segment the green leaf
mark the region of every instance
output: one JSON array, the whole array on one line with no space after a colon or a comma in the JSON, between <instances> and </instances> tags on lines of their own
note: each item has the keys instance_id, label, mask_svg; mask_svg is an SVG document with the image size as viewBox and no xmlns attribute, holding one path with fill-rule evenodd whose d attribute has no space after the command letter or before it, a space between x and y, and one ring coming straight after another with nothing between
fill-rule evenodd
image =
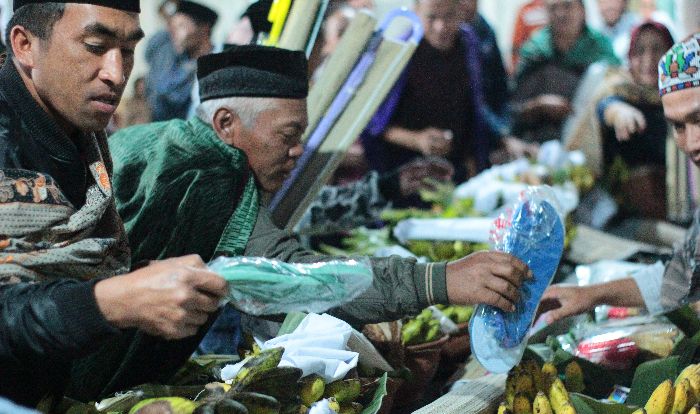
<instances>
[{"instance_id":1,"label":"green leaf","mask_svg":"<svg viewBox=\"0 0 700 414\"><path fill-rule=\"evenodd\" d=\"M687 305L664 315L674 324L688 337L692 337L700 332L700 320L697 315L693 310Z\"/></svg>"},{"instance_id":2,"label":"green leaf","mask_svg":"<svg viewBox=\"0 0 700 414\"><path fill-rule=\"evenodd\" d=\"M674 380L679 373L680 369L679 361L681 357L673 356L672 357L646 362L640 365L635 372L631 387L631 391L627 399L626 403L632 405L643 406L649 398L657 386L666 379Z\"/></svg>"},{"instance_id":3,"label":"green leaf","mask_svg":"<svg viewBox=\"0 0 700 414\"><path fill-rule=\"evenodd\" d=\"M700 345L700 332L691 337L685 337L675 345L673 350L670 356L679 356L679 367L684 367L693 363L695 356Z\"/></svg>"},{"instance_id":4,"label":"green leaf","mask_svg":"<svg viewBox=\"0 0 700 414\"><path fill-rule=\"evenodd\" d=\"M571 393L570 396L572 404L575 409L577 414L630 414L635 411L635 409L619 403L613 402L608 403L599 401L585 395L575 393Z\"/></svg>"},{"instance_id":5,"label":"green leaf","mask_svg":"<svg viewBox=\"0 0 700 414\"><path fill-rule=\"evenodd\" d=\"M292 312L288 313L278 333L278 336L289 334L293 332L299 325L307 315L306 313L302 312Z\"/></svg>"},{"instance_id":6,"label":"green leaf","mask_svg":"<svg viewBox=\"0 0 700 414\"><path fill-rule=\"evenodd\" d=\"M557 350L554 355L553 362L560 373L564 373L566 365L574 359L581 367L583 374L586 388L585 393L595 398L607 398L613 389L615 385L629 386L632 382L633 370L612 370L584 359L576 357L562 350Z\"/></svg>"},{"instance_id":7,"label":"green leaf","mask_svg":"<svg viewBox=\"0 0 700 414\"><path fill-rule=\"evenodd\" d=\"M387 394L387 384L388 376L385 372L382 377L379 379L379 383L372 400L362 412L362 414L377 414L381 408L383 399Z\"/></svg>"}]
</instances>

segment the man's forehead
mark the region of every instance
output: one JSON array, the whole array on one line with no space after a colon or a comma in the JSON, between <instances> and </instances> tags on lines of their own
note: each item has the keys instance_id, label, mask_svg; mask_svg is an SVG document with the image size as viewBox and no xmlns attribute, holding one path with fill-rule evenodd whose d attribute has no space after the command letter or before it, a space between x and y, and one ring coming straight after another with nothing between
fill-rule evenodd
<instances>
[{"instance_id":1,"label":"man's forehead","mask_svg":"<svg viewBox=\"0 0 700 414\"><path fill-rule=\"evenodd\" d=\"M86 35L95 35L109 37L113 37L120 40L137 41L141 39L144 35L140 25L138 14L102 6L87 4L82 4L70 3L66 5L65 13L63 17L64 23L85 32Z\"/></svg>"},{"instance_id":2,"label":"man's forehead","mask_svg":"<svg viewBox=\"0 0 700 414\"><path fill-rule=\"evenodd\" d=\"M690 89L677 91L666 94L662 97L662 102L665 115L669 120L676 122L682 122L688 118L700 113L700 88L692 88Z\"/></svg>"}]
</instances>

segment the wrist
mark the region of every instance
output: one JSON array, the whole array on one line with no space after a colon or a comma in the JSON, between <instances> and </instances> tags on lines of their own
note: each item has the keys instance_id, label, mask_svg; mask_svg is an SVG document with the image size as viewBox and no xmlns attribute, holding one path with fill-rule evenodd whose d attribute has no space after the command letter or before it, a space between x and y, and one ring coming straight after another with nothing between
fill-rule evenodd
<instances>
[{"instance_id":1,"label":"wrist","mask_svg":"<svg viewBox=\"0 0 700 414\"><path fill-rule=\"evenodd\" d=\"M94 285L94 293L97 305L104 318L111 324L116 327L122 329L129 328L134 326L130 321L128 317L129 313L127 311L128 307L127 303L123 299L125 293L121 281L123 276L116 276L111 278L105 279L99 282Z\"/></svg>"}]
</instances>

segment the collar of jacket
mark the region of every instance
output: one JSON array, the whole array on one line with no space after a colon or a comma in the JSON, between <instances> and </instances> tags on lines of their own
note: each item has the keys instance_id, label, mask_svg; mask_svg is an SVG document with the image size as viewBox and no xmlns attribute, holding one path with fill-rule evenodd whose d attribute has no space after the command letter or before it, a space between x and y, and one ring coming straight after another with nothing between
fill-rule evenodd
<instances>
[{"instance_id":1,"label":"collar of jacket","mask_svg":"<svg viewBox=\"0 0 700 414\"><path fill-rule=\"evenodd\" d=\"M80 157L76 146L53 118L42 109L30 93L23 81L12 60L8 59L0 70L0 90L4 95L8 102L17 112L22 114L21 118L32 131L33 138L38 140L53 157L64 162L70 162Z\"/></svg>"},{"instance_id":2,"label":"collar of jacket","mask_svg":"<svg viewBox=\"0 0 700 414\"><path fill-rule=\"evenodd\" d=\"M52 176L72 203L78 208L84 203L86 186L86 170L81 159L79 149L51 116L41 108L29 91L23 81L12 60L7 60L0 70L0 92L21 122L26 131L11 131L19 136L25 136L18 143L28 149L37 144L43 153L25 153L27 157L33 160L26 168L39 170ZM28 139L34 143L27 142Z\"/></svg>"}]
</instances>

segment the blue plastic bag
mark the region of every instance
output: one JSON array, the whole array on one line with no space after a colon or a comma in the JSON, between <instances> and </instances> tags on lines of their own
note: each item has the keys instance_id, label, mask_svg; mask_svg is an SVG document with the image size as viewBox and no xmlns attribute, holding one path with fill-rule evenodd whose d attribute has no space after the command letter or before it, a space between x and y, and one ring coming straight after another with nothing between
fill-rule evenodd
<instances>
[{"instance_id":1,"label":"blue plastic bag","mask_svg":"<svg viewBox=\"0 0 700 414\"><path fill-rule=\"evenodd\" d=\"M526 337L535 315L540 299L554 276L563 252L565 231L556 199L549 187L530 188L521 198L521 201L507 214L500 216L496 221L491 236L494 249L509 253L523 261L533 273L533 279L525 281L521 287L519 300L515 312L505 312L489 305L478 305L470 325L472 350L479 361L485 368L494 373L506 373L519 362L526 347Z\"/></svg>"}]
</instances>

